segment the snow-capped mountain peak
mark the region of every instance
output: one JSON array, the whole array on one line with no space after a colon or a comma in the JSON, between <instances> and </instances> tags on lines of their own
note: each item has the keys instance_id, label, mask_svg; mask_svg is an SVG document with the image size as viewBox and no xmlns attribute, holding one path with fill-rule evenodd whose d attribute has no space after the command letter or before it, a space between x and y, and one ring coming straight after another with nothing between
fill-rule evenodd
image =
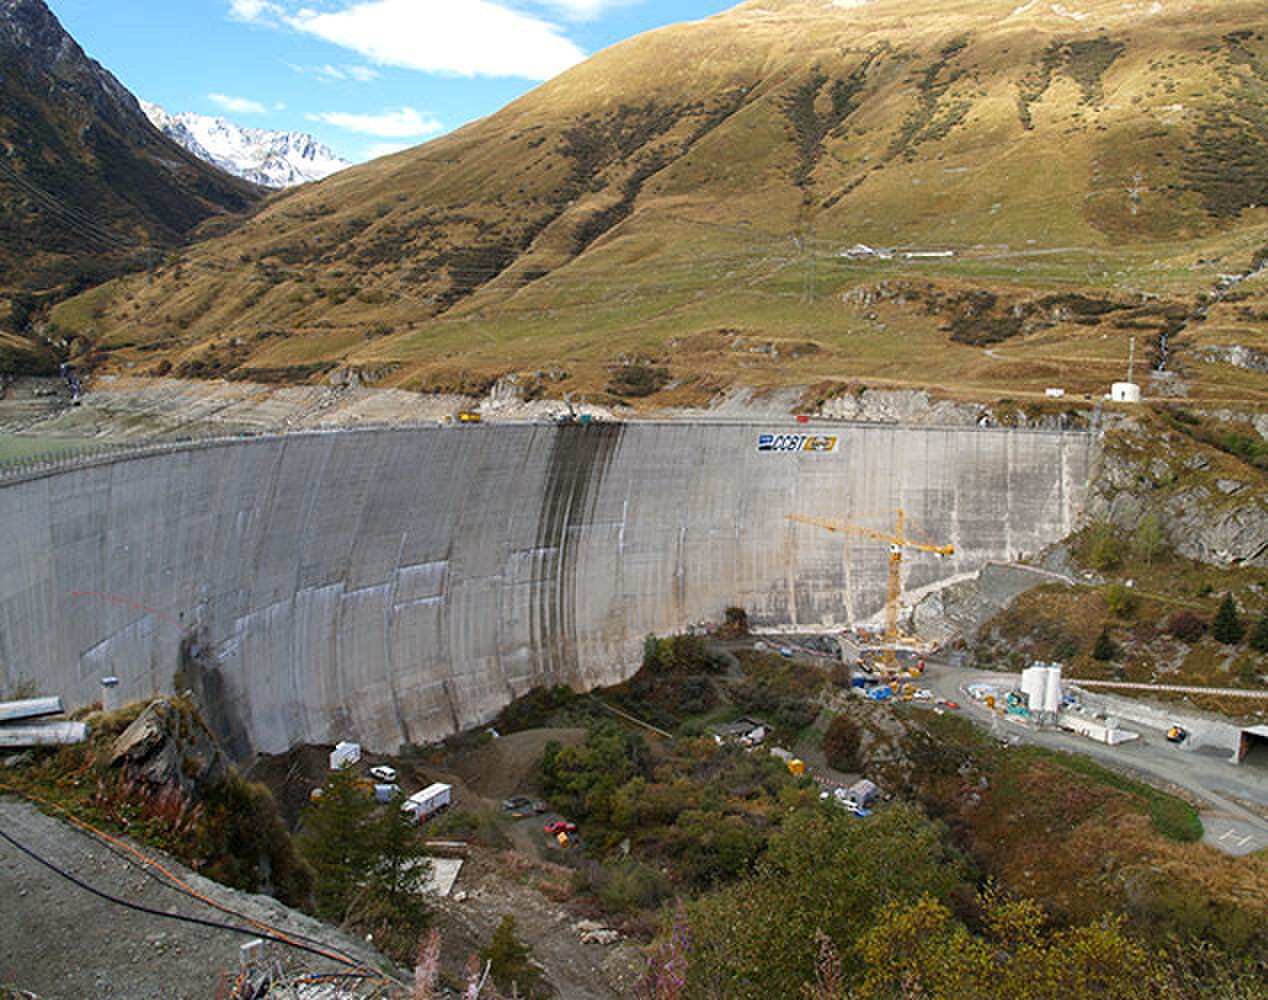
<instances>
[{"instance_id":1,"label":"snow-capped mountain peak","mask_svg":"<svg viewBox=\"0 0 1268 1000\"><path fill-rule=\"evenodd\" d=\"M221 117L214 117L188 112L171 115L158 106L141 100L142 109L155 127L195 155L229 173L270 188L282 188L324 178L350 165L310 135L239 126Z\"/></svg>"}]
</instances>

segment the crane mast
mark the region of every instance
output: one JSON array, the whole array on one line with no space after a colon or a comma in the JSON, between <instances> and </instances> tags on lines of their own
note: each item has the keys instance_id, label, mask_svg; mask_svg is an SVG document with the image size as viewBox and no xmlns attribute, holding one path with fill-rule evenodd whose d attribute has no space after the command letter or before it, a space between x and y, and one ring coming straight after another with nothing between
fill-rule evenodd
<instances>
[{"instance_id":1,"label":"crane mast","mask_svg":"<svg viewBox=\"0 0 1268 1000\"><path fill-rule=\"evenodd\" d=\"M885 542L889 545L889 565L885 623L885 648L882 659L888 666L896 662L895 650L899 636L898 627L901 593L901 566L904 547L945 556L954 554L954 545L929 545L906 536L904 526L905 514L903 508L897 508L895 529L891 534L848 522L819 518L795 513L787 515L788 520L843 534L863 537Z\"/></svg>"}]
</instances>

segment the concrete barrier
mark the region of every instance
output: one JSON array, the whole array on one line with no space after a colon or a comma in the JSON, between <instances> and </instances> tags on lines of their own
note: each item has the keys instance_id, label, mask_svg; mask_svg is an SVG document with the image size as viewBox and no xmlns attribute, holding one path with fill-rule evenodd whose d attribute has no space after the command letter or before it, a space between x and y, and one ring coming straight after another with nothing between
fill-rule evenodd
<instances>
[{"instance_id":1,"label":"concrete barrier","mask_svg":"<svg viewBox=\"0 0 1268 1000\"><path fill-rule=\"evenodd\" d=\"M888 527L902 505L910 531L957 548L948 560L911 552L904 559L904 583L917 589L1041 547L1071 531L1084 500L1097 442L1089 434L978 429L674 423L400 428L240 439L111 459L0 484L6 555L0 562L0 682L10 691L25 680L62 693L70 706L94 701L101 676L115 674L130 696L171 689L183 636L198 635L219 705L248 748L274 752L299 741L355 739L374 749L430 740L487 720L512 698L539 684L569 684L581 689L622 679L637 665L644 636L719 617L727 604L743 605L757 624L832 624L874 614L886 599L887 551L882 543L850 539L785 520L792 512ZM759 434L835 434L835 450L758 451Z\"/></svg>"}]
</instances>

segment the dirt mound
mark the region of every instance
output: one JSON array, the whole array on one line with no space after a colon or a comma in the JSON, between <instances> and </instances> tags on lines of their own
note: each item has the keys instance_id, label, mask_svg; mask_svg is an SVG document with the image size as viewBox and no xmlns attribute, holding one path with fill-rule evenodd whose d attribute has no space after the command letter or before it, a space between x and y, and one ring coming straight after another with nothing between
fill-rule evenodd
<instances>
[{"instance_id":1,"label":"dirt mound","mask_svg":"<svg viewBox=\"0 0 1268 1000\"><path fill-rule=\"evenodd\" d=\"M523 731L502 736L493 740L453 765L452 771L476 794L493 799L500 799L525 790L534 783L545 745L552 740L565 745L576 745L585 741L586 730L582 728L543 728Z\"/></svg>"}]
</instances>

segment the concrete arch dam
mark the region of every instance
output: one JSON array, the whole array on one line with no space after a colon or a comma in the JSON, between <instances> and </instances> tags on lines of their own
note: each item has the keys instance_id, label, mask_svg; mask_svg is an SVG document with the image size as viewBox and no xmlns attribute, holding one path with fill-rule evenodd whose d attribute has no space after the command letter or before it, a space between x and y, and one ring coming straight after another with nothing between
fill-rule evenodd
<instances>
[{"instance_id":1,"label":"concrete arch dam","mask_svg":"<svg viewBox=\"0 0 1268 1000\"><path fill-rule=\"evenodd\" d=\"M1084 433L814 425L807 432L835 436L835 450L758 450L760 434L807 433L806 426L632 423L375 429L230 440L133 455L12 481L0 487L5 557L0 563L0 681L9 692L28 681L77 705L98 700L100 677L116 674L129 698L171 688L185 634L199 635L221 708L231 717L241 750L279 751L297 742L355 738L382 749L434 739L490 719L508 701L538 684L594 685L619 681L638 665L643 637L719 616L727 605L743 605L756 623L839 623L876 613L886 599L886 545L789 522L788 513L845 519L886 529L900 505L912 530L957 550L948 560L913 552L903 561L907 589L962 575L989 561L1035 551L1070 532L1085 499L1097 438Z\"/></svg>"}]
</instances>

